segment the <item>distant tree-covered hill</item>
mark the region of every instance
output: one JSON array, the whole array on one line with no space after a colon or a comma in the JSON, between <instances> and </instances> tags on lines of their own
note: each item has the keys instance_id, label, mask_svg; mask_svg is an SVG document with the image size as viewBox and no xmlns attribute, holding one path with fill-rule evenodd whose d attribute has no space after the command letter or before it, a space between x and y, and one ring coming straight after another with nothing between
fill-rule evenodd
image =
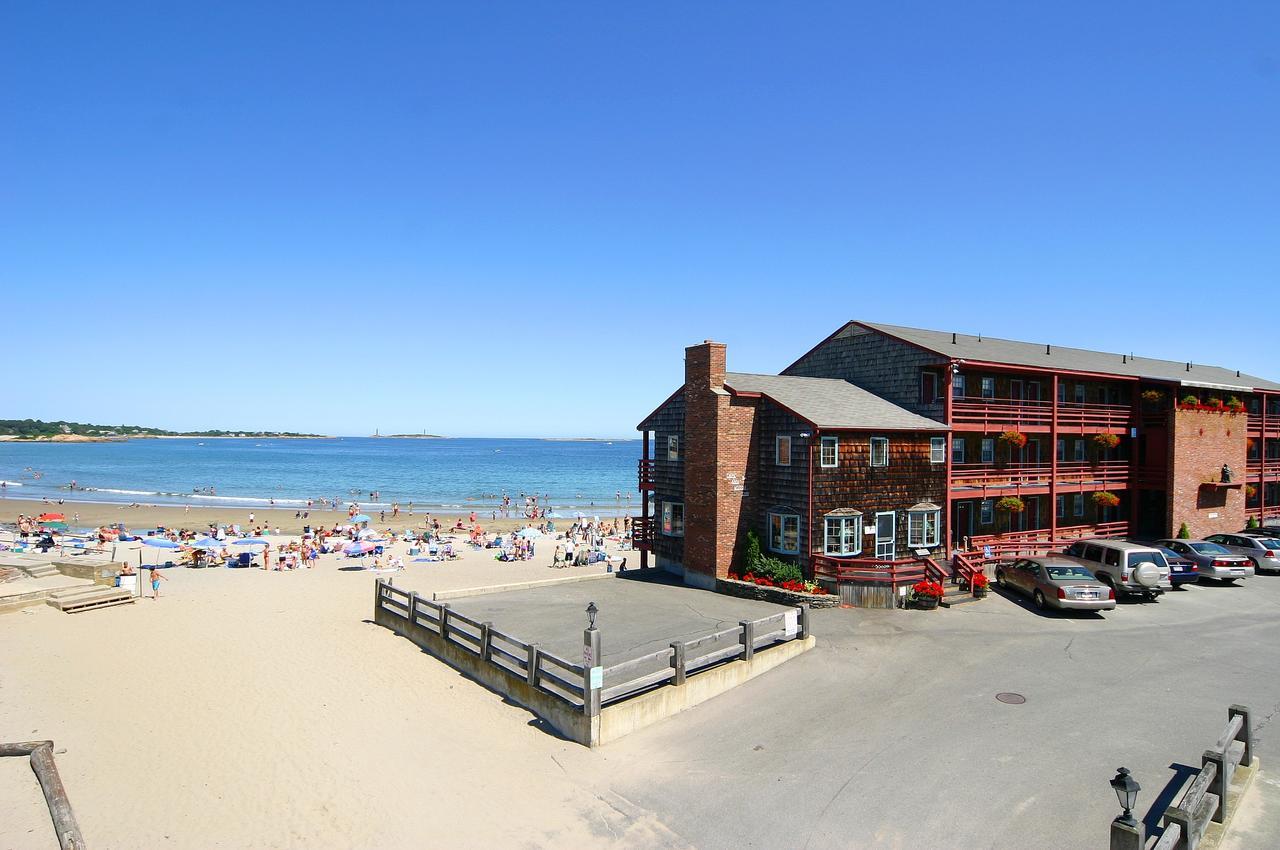
<instances>
[{"instance_id":1,"label":"distant tree-covered hill","mask_svg":"<svg viewBox=\"0 0 1280 850\"><path fill-rule=\"evenodd\" d=\"M211 437L243 436L248 437L314 437L319 435L288 432L242 431L213 430L180 432L134 425L101 425L61 421L49 421L26 419L22 420L0 420L0 436L15 437L19 439L38 439L69 435L88 437L200 436Z\"/></svg>"}]
</instances>

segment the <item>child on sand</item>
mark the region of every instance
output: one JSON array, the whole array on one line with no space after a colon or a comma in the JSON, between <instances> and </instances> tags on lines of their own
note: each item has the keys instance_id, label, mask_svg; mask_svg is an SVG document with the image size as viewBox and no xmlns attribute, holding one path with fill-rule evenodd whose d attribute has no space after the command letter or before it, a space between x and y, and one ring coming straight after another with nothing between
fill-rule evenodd
<instances>
[{"instance_id":1,"label":"child on sand","mask_svg":"<svg viewBox=\"0 0 1280 850\"><path fill-rule=\"evenodd\" d=\"M155 567L150 568L150 578L153 591L153 598L158 600L159 596L160 581L168 579Z\"/></svg>"}]
</instances>

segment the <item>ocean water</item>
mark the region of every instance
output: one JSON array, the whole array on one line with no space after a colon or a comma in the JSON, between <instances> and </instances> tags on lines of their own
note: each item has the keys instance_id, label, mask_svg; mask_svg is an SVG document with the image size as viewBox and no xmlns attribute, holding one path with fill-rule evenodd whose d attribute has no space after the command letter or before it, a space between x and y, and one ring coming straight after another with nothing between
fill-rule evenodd
<instances>
[{"instance_id":1,"label":"ocean water","mask_svg":"<svg viewBox=\"0 0 1280 850\"><path fill-rule=\"evenodd\" d=\"M640 440L606 442L517 439L420 439L352 438L278 440L177 438L105 443L34 443L0 442L0 479L8 483L2 492L9 498L211 506L254 506L304 507L307 499L354 501L375 510L394 502L440 513L493 510L507 493L516 509L524 506L524 496L536 495L560 514L581 510L608 516L637 504L636 462L640 454ZM377 501L369 499L371 490L381 493Z\"/></svg>"}]
</instances>

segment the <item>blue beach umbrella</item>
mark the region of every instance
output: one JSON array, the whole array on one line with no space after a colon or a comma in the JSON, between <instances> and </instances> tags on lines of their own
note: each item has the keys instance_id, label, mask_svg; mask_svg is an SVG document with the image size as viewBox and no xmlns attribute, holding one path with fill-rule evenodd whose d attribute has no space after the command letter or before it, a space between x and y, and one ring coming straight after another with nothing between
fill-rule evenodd
<instances>
[{"instance_id":1,"label":"blue beach umbrella","mask_svg":"<svg viewBox=\"0 0 1280 850\"><path fill-rule=\"evenodd\" d=\"M355 523L371 522L371 517L365 514L360 514L351 518L349 522Z\"/></svg>"},{"instance_id":2,"label":"blue beach umbrella","mask_svg":"<svg viewBox=\"0 0 1280 850\"><path fill-rule=\"evenodd\" d=\"M223 543L213 538L204 538L193 542L192 546L196 548L215 550L222 548Z\"/></svg>"},{"instance_id":3,"label":"blue beach umbrella","mask_svg":"<svg viewBox=\"0 0 1280 850\"><path fill-rule=\"evenodd\" d=\"M161 537L147 537L142 540L143 544L157 548L172 549L176 549L180 548L180 544Z\"/></svg>"},{"instance_id":4,"label":"blue beach umbrella","mask_svg":"<svg viewBox=\"0 0 1280 850\"><path fill-rule=\"evenodd\" d=\"M265 546L269 545L269 541L256 538L247 538L243 539L240 539L233 541L232 545L248 546L259 545Z\"/></svg>"}]
</instances>

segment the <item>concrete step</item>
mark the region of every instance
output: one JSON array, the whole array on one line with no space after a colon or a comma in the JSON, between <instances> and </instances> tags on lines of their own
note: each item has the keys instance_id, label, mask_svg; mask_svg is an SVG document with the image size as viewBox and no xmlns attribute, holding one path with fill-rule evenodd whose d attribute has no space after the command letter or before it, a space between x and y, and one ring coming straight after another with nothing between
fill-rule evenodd
<instances>
[{"instance_id":1,"label":"concrete step","mask_svg":"<svg viewBox=\"0 0 1280 850\"><path fill-rule=\"evenodd\" d=\"M939 603L940 607L949 608L959 605L982 601L977 597L973 596L971 592L967 589L963 589L955 585L945 585L946 589L942 598Z\"/></svg>"},{"instance_id":2,"label":"concrete step","mask_svg":"<svg viewBox=\"0 0 1280 850\"><path fill-rule=\"evenodd\" d=\"M50 576L59 575L60 571L51 563L47 563L26 568L25 572L31 577L36 578L42 578Z\"/></svg>"},{"instance_id":3,"label":"concrete step","mask_svg":"<svg viewBox=\"0 0 1280 850\"><path fill-rule=\"evenodd\" d=\"M120 604L132 603L135 597L128 591L113 587L92 586L90 587L58 592L49 596L47 604L67 613L73 613L91 609Z\"/></svg>"}]
</instances>

